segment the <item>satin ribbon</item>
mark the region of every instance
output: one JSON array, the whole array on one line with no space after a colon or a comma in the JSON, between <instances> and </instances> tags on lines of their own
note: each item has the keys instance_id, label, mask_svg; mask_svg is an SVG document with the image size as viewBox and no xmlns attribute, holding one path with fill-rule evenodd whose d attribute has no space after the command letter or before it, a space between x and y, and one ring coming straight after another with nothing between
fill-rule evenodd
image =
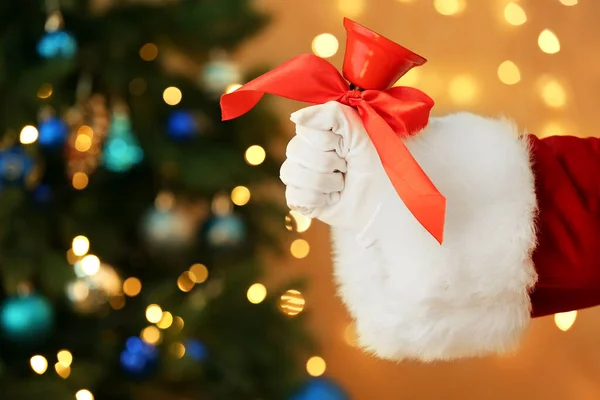
<instances>
[{"instance_id":1,"label":"satin ribbon","mask_svg":"<svg viewBox=\"0 0 600 400\"><path fill-rule=\"evenodd\" d=\"M406 206L423 227L441 244L443 239L446 203L445 197L439 192L411 154L402 139L418 133L427 125L430 111L434 103L426 94L416 89L407 87L394 87L384 90L351 90L347 82L333 65L321 58L310 54L295 57L269 72L247 83L236 90L221 97L222 121L236 118L251 110L260 100L264 94L271 94L312 104L321 104L331 101L337 101L356 109L377 152L384 168L394 188Z\"/></svg>"}]
</instances>

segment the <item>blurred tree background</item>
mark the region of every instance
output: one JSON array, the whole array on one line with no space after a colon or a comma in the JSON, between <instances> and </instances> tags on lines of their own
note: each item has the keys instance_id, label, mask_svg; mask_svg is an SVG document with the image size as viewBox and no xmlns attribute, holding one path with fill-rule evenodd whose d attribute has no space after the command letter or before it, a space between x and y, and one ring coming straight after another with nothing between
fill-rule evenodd
<instances>
[{"instance_id":1,"label":"blurred tree background","mask_svg":"<svg viewBox=\"0 0 600 400\"><path fill-rule=\"evenodd\" d=\"M280 161L265 151L279 130L277 118L263 105L242 119L220 123L219 96L262 71L241 71L227 56L268 23L269 17L256 11L248 0L125 1L109 0L23 0L0 3L0 133L2 137L0 152L0 385L3 399L95 400L110 399L186 400L203 399L345 399L335 382L316 377L325 369L320 359L313 358L305 365L313 345L303 328L301 281L267 291L260 281L263 268L259 253L279 250L283 242L296 239L294 250L301 258L305 242L296 238L310 223L269 199L268 183L277 177Z\"/></svg>"}]
</instances>

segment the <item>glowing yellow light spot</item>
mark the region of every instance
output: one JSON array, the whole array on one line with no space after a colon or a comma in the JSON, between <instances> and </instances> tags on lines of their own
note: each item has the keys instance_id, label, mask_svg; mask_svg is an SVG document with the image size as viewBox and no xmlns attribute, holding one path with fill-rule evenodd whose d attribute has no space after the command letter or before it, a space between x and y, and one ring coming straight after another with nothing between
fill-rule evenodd
<instances>
[{"instance_id":1,"label":"glowing yellow light spot","mask_svg":"<svg viewBox=\"0 0 600 400\"><path fill-rule=\"evenodd\" d=\"M551 79L543 84L541 88L541 96L545 104L553 108L559 108L563 107L566 103L567 99L566 91L560 83L555 80Z\"/></svg>"},{"instance_id":2,"label":"glowing yellow light spot","mask_svg":"<svg viewBox=\"0 0 600 400\"><path fill-rule=\"evenodd\" d=\"M561 4L565 5L566 6L573 6L578 4L578 0L559 0Z\"/></svg>"},{"instance_id":3,"label":"glowing yellow light spot","mask_svg":"<svg viewBox=\"0 0 600 400\"><path fill-rule=\"evenodd\" d=\"M147 319L150 323L156 323L160 321L162 317L163 313L161 307L155 304L152 304L147 307L145 314Z\"/></svg>"},{"instance_id":4,"label":"glowing yellow light spot","mask_svg":"<svg viewBox=\"0 0 600 400\"><path fill-rule=\"evenodd\" d=\"M287 291L280 297L279 306L280 310L285 314L290 316L294 316L299 314L304 308L305 304L305 300L302 294L297 290L292 289Z\"/></svg>"},{"instance_id":5,"label":"glowing yellow light spot","mask_svg":"<svg viewBox=\"0 0 600 400\"><path fill-rule=\"evenodd\" d=\"M100 267L100 261L98 257L94 255L86 255L81 261L81 265L83 272L87 275L94 275L99 271Z\"/></svg>"},{"instance_id":6,"label":"glowing yellow light spot","mask_svg":"<svg viewBox=\"0 0 600 400\"><path fill-rule=\"evenodd\" d=\"M499 78L502 83L509 85L513 85L519 82L521 78L519 68L512 61L506 60L499 65L497 72Z\"/></svg>"},{"instance_id":7,"label":"glowing yellow light spot","mask_svg":"<svg viewBox=\"0 0 600 400\"><path fill-rule=\"evenodd\" d=\"M73 360L73 357L71 352L67 350L62 350L58 352L57 357L59 363L65 366L70 366Z\"/></svg>"},{"instance_id":8,"label":"glowing yellow light spot","mask_svg":"<svg viewBox=\"0 0 600 400\"><path fill-rule=\"evenodd\" d=\"M183 330L185 323L184 325L184 320L180 317L178 316L174 317L174 318L172 327L174 331L178 332L182 330Z\"/></svg>"},{"instance_id":9,"label":"glowing yellow light spot","mask_svg":"<svg viewBox=\"0 0 600 400\"><path fill-rule=\"evenodd\" d=\"M164 311L160 320L157 324L158 328L162 329L166 329L170 327L172 325L173 321L173 317L171 313L166 311L165 312Z\"/></svg>"},{"instance_id":10,"label":"glowing yellow light spot","mask_svg":"<svg viewBox=\"0 0 600 400\"><path fill-rule=\"evenodd\" d=\"M517 26L523 25L527 21L527 17L525 12L522 7L515 3L508 3L504 9L504 17L507 22L512 25Z\"/></svg>"},{"instance_id":11,"label":"glowing yellow light spot","mask_svg":"<svg viewBox=\"0 0 600 400\"><path fill-rule=\"evenodd\" d=\"M545 29L540 34L538 38L538 44L541 50L546 53L551 54L557 54L560 50L560 42L558 38L551 30Z\"/></svg>"},{"instance_id":12,"label":"glowing yellow light spot","mask_svg":"<svg viewBox=\"0 0 600 400\"><path fill-rule=\"evenodd\" d=\"M241 87L243 86L240 84L231 84L229 85L228 85L225 91L227 93L231 93L235 91Z\"/></svg>"},{"instance_id":13,"label":"glowing yellow light spot","mask_svg":"<svg viewBox=\"0 0 600 400\"><path fill-rule=\"evenodd\" d=\"M89 250L90 246L90 244L88 238L82 235L80 235L75 237L72 241L72 250L74 255L80 257L86 255Z\"/></svg>"},{"instance_id":14,"label":"glowing yellow light spot","mask_svg":"<svg viewBox=\"0 0 600 400\"><path fill-rule=\"evenodd\" d=\"M134 297L138 295L141 291L142 287L141 281L137 278L133 277L128 277L123 283L123 291L126 295L130 297Z\"/></svg>"},{"instance_id":15,"label":"glowing yellow light spot","mask_svg":"<svg viewBox=\"0 0 600 400\"><path fill-rule=\"evenodd\" d=\"M262 302L266 297L267 293L267 290L265 286L259 283L254 283L256 284L251 285L247 291L247 297L249 301L253 304L258 304Z\"/></svg>"},{"instance_id":16,"label":"glowing yellow light spot","mask_svg":"<svg viewBox=\"0 0 600 400\"><path fill-rule=\"evenodd\" d=\"M239 206L242 206L248 203L250 199L251 195L250 191L247 187L243 186L237 186L232 190L231 195L231 199L233 203Z\"/></svg>"},{"instance_id":17,"label":"glowing yellow light spot","mask_svg":"<svg viewBox=\"0 0 600 400\"><path fill-rule=\"evenodd\" d=\"M205 282L207 279L209 274L208 270L206 266L202 264L195 264L191 266L189 270L193 275L195 279L194 282L199 284Z\"/></svg>"},{"instance_id":18,"label":"glowing yellow light spot","mask_svg":"<svg viewBox=\"0 0 600 400\"><path fill-rule=\"evenodd\" d=\"M394 86L415 86L419 81L421 77L421 71L418 69L414 68L410 70L395 83Z\"/></svg>"},{"instance_id":19,"label":"glowing yellow light spot","mask_svg":"<svg viewBox=\"0 0 600 400\"><path fill-rule=\"evenodd\" d=\"M230 214L233 208L233 205L230 199L230 196L221 193L216 195L213 199L211 206L212 211L216 215L222 216Z\"/></svg>"},{"instance_id":20,"label":"glowing yellow light spot","mask_svg":"<svg viewBox=\"0 0 600 400\"><path fill-rule=\"evenodd\" d=\"M337 0L337 6L342 15L351 18L355 18L359 16L364 12L365 8L365 0Z\"/></svg>"},{"instance_id":21,"label":"glowing yellow light spot","mask_svg":"<svg viewBox=\"0 0 600 400\"><path fill-rule=\"evenodd\" d=\"M174 194L170 192L164 191L165 192L160 192L157 196L155 200L155 206L158 210L165 211L172 209L175 203L175 198Z\"/></svg>"},{"instance_id":22,"label":"glowing yellow light spot","mask_svg":"<svg viewBox=\"0 0 600 400\"><path fill-rule=\"evenodd\" d=\"M164 90L163 95L163 100L169 105L174 106L172 105L177 105L182 99L182 94L181 90L176 87L169 87Z\"/></svg>"},{"instance_id":23,"label":"glowing yellow light spot","mask_svg":"<svg viewBox=\"0 0 600 400\"><path fill-rule=\"evenodd\" d=\"M307 241L303 239L297 239L292 242L292 243L290 247L290 251L293 257L300 259L304 258L309 254L310 248L310 247Z\"/></svg>"},{"instance_id":24,"label":"glowing yellow light spot","mask_svg":"<svg viewBox=\"0 0 600 400\"><path fill-rule=\"evenodd\" d=\"M38 98L43 99L49 98L52 95L53 91L53 87L50 83L45 83L38 89L37 96Z\"/></svg>"},{"instance_id":25,"label":"glowing yellow light spot","mask_svg":"<svg viewBox=\"0 0 600 400\"><path fill-rule=\"evenodd\" d=\"M181 343L173 343L170 348L171 352L176 358L181 359L185 354L185 350L186 352L185 346Z\"/></svg>"},{"instance_id":26,"label":"glowing yellow light spot","mask_svg":"<svg viewBox=\"0 0 600 400\"><path fill-rule=\"evenodd\" d=\"M543 126L540 130L538 136L541 138L560 135L573 134L572 127L566 127L562 122L554 121L550 121Z\"/></svg>"},{"instance_id":27,"label":"glowing yellow light spot","mask_svg":"<svg viewBox=\"0 0 600 400\"><path fill-rule=\"evenodd\" d=\"M78 301L82 301L86 299L88 297L89 293L89 288L88 284L84 281L80 280L78 280L70 286L70 294L73 298L73 300Z\"/></svg>"},{"instance_id":28,"label":"glowing yellow light spot","mask_svg":"<svg viewBox=\"0 0 600 400\"><path fill-rule=\"evenodd\" d=\"M58 361L54 366L56 372L61 378L66 379L70 376L71 372L71 370L70 366L66 366L62 364Z\"/></svg>"},{"instance_id":29,"label":"glowing yellow light spot","mask_svg":"<svg viewBox=\"0 0 600 400\"><path fill-rule=\"evenodd\" d=\"M31 144L35 142L38 138L39 134L37 128L31 125L27 125L22 128L22 129L20 133L20 142L23 144Z\"/></svg>"},{"instance_id":30,"label":"glowing yellow light spot","mask_svg":"<svg viewBox=\"0 0 600 400\"><path fill-rule=\"evenodd\" d=\"M285 219L285 225L287 230L291 231L300 232L304 232L308 230L312 222L311 218L305 216L296 211L292 210L288 213Z\"/></svg>"},{"instance_id":31,"label":"glowing yellow light spot","mask_svg":"<svg viewBox=\"0 0 600 400\"><path fill-rule=\"evenodd\" d=\"M161 333L159 329L155 326L147 326L149 327L144 328L140 335L143 341L144 341L149 344L158 344L161 339Z\"/></svg>"},{"instance_id":32,"label":"glowing yellow light spot","mask_svg":"<svg viewBox=\"0 0 600 400\"><path fill-rule=\"evenodd\" d=\"M449 94L453 101L458 104L462 105L472 103L476 98L478 94L477 85L475 81L471 76L466 75L462 75L452 79L449 85Z\"/></svg>"},{"instance_id":33,"label":"glowing yellow light spot","mask_svg":"<svg viewBox=\"0 0 600 400\"><path fill-rule=\"evenodd\" d=\"M434 7L438 13L442 14L447 16L454 15L461 13L465 9L466 5L466 0L434 0Z\"/></svg>"},{"instance_id":34,"label":"glowing yellow light spot","mask_svg":"<svg viewBox=\"0 0 600 400\"><path fill-rule=\"evenodd\" d=\"M76 150L77 150L81 152L85 152L89 150L91 148L92 144L92 139L90 136L86 135L79 134L76 138L74 146Z\"/></svg>"},{"instance_id":35,"label":"glowing yellow light spot","mask_svg":"<svg viewBox=\"0 0 600 400\"><path fill-rule=\"evenodd\" d=\"M44 357L40 355L36 355L36 356L31 357L30 362L31 367L34 372L40 375L45 373L48 367L48 363L45 357Z\"/></svg>"},{"instance_id":36,"label":"glowing yellow light spot","mask_svg":"<svg viewBox=\"0 0 600 400\"><path fill-rule=\"evenodd\" d=\"M247 163L254 166L259 165L265 160L266 156L266 152L261 146L257 145L252 145L246 150L245 155L245 159Z\"/></svg>"},{"instance_id":37,"label":"glowing yellow light spot","mask_svg":"<svg viewBox=\"0 0 600 400\"><path fill-rule=\"evenodd\" d=\"M90 391L86 389L82 389L77 392L75 396L76 398L76 400L94 400L94 396L93 395Z\"/></svg>"},{"instance_id":38,"label":"glowing yellow light spot","mask_svg":"<svg viewBox=\"0 0 600 400\"><path fill-rule=\"evenodd\" d=\"M151 43L147 43L141 47L139 53L140 57L145 61L151 61L157 58L158 54L158 48L155 44Z\"/></svg>"},{"instance_id":39,"label":"glowing yellow light spot","mask_svg":"<svg viewBox=\"0 0 600 400\"><path fill-rule=\"evenodd\" d=\"M109 301L110 306L115 310L119 310L123 308L124 308L126 301L125 302L125 297L123 295L117 294L118 295L114 295L110 296Z\"/></svg>"},{"instance_id":40,"label":"glowing yellow light spot","mask_svg":"<svg viewBox=\"0 0 600 400\"><path fill-rule=\"evenodd\" d=\"M358 338L357 334L356 329L353 323L351 323L345 328L343 338L344 336L344 340L349 346L356 347L358 346Z\"/></svg>"},{"instance_id":41,"label":"glowing yellow light spot","mask_svg":"<svg viewBox=\"0 0 600 400\"><path fill-rule=\"evenodd\" d=\"M313 356L307 361L306 365L306 369L309 375L316 377L323 375L326 370L326 361L322 358L317 356Z\"/></svg>"},{"instance_id":42,"label":"glowing yellow light spot","mask_svg":"<svg viewBox=\"0 0 600 400\"><path fill-rule=\"evenodd\" d=\"M312 49L315 55L324 58L328 58L334 56L337 52L339 47L339 43L337 39L334 35L328 33L324 33L315 37L312 42Z\"/></svg>"},{"instance_id":43,"label":"glowing yellow light spot","mask_svg":"<svg viewBox=\"0 0 600 400\"><path fill-rule=\"evenodd\" d=\"M188 292L192 290L195 285L195 282L196 278L194 274L189 271L185 271L179 276L177 281L177 285L180 290L184 292Z\"/></svg>"},{"instance_id":44,"label":"glowing yellow light spot","mask_svg":"<svg viewBox=\"0 0 600 400\"><path fill-rule=\"evenodd\" d=\"M72 265L76 263L76 262L80 260L80 257L75 255L72 248L67 251L67 261Z\"/></svg>"},{"instance_id":45,"label":"glowing yellow light spot","mask_svg":"<svg viewBox=\"0 0 600 400\"><path fill-rule=\"evenodd\" d=\"M557 313L554 318L556 326L562 331L566 331L570 329L574 323L576 319L577 315L577 311L571 311L569 312Z\"/></svg>"},{"instance_id":46,"label":"glowing yellow light spot","mask_svg":"<svg viewBox=\"0 0 600 400\"><path fill-rule=\"evenodd\" d=\"M76 172L73 176L72 181L72 185L75 189L80 190L84 189L88 185L89 181L88 175L86 173L82 172Z\"/></svg>"}]
</instances>

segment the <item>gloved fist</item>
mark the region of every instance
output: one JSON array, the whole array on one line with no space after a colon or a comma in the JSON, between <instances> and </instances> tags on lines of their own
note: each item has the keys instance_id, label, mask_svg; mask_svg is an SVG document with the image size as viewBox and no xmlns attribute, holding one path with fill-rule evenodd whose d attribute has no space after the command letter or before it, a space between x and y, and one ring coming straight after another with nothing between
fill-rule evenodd
<instances>
[{"instance_id":1,"label":"gloved fist","mask_svg":"<svg viewBox=\"0 0 600 400\"><path fill-rule=\"evenodd\" d=\"M334 227L351 230L358 233L365 229L378 209L382 191L391 184L384 171L377 153L356 111L352 108L336 102L330 102L305 108L292 114L291 119L296 125L296 135L288 144L286 154L287 158L281 167L280 178L286 186L286 198L289 208L311 218L316 218Z\"/></svg>"}]
</instances>

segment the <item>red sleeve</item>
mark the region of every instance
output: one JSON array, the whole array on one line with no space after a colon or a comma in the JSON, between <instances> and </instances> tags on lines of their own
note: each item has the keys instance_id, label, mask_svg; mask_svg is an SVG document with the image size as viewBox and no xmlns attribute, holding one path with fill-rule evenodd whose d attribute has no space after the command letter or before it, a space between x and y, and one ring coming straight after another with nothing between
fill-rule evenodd
<instances>
[{"instance_id":1,"label":"red sleeve","mask_svg":"<svg viewBox=\"0 0 600 400\"><path fill-rule=\"evenodd\" d=\"M533 259L539 278L531 297L534 317L589 307L600 304L600 138L579 138L567 136L558 136L542 139L530 136L539 212L537 223L538 235L538 244L533 255Z\"/></svg>"}]
</instances>

